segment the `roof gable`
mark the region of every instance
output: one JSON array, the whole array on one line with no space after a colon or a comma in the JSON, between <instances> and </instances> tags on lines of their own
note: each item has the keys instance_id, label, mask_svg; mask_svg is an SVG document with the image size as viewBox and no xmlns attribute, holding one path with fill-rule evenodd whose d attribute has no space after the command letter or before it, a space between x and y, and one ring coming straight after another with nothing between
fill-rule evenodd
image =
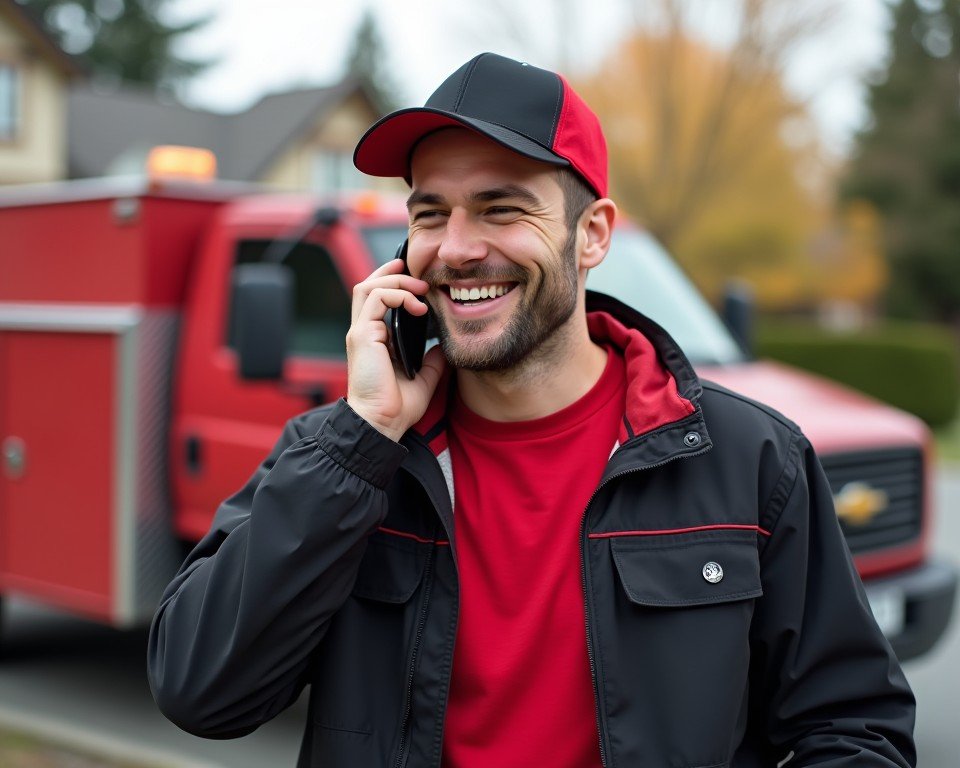
<instances>
[{"instance_id":1,"label":"roof gable","mask_svg":"<svg viewBox=\"0 0 960 768\"><path fill-rule=\"evenodd\" d=\"M33 13L13 0L0 0L0 15L37 50L43 59L65 76L76 77L86 75L86 70L78 59L64 52L56 40L48 33Z\"/></svg>"},{"instance_id":2,"label":"roof gable","mask_svg":"<svg viewBox=\"0 0 960 768\"><path fill-rule=\"evenodd\" d=\"M314 128L318 121L357 92L362 93L376 114L376 107L366 90L356 81L347 80L333 86L285 92L266 96L247 110L232 115L191 109L175 102L163 102L151 93L126 88L107 94L86 86L72 89L68 97L69 129L69 160L71 176L84 177L139 172L148 149L160 144L199 146L212 150L218 157L218 174L221 178L242 181L255 181L283 151Z\"/></svg>"}]
</instances>

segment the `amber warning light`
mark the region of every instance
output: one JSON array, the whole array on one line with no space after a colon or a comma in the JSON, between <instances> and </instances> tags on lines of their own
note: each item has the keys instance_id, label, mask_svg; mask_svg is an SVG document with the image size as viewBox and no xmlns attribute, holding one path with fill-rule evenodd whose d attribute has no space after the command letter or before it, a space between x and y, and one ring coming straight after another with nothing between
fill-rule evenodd
<instances>
[{"instance_id":1,"label":"amber warning light","mask_svg":"<svg viewBox=\"0 0 960 768\"><path fill-rule=\"evenodd\" d=\"M147 175L151 181L170 180L210 181L216 177L216 156L209 150L201 148L177 146L158 146L151 150L147 159Z\"/></svg>"}]
</instances>

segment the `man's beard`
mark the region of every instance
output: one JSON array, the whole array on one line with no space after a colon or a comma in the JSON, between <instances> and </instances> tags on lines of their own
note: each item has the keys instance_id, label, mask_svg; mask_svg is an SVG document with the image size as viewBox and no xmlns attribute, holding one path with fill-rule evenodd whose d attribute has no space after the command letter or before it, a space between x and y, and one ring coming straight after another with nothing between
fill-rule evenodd
<instances>
[{"instance_id":1,"label":"man's beard","mask_svg":"<svg viewBox=\"0 0 960 768\"><path fill-rule=\"evenodd\" d=\"M571 230L560 254L559 263L544 271L543 280L534 293L529 293L528 273L520 267L492 268L481 265L471 270L456 270L444 267L422 276L434 287L442 289L447 283L459 280L475 280L486 283L516 282L515 291L523 285L525 292L523 303L516 307L506 326L495 340L481 343L470 338L482 332L487 323L486 319L453 321L458 331L457 338L453 336L442 314L431 309L442 349L449 363L457 369L501 372L514 368L543 343L572 316L577 304L577 272L575 260L576 230Z\"/></svg>"}]
</instances>

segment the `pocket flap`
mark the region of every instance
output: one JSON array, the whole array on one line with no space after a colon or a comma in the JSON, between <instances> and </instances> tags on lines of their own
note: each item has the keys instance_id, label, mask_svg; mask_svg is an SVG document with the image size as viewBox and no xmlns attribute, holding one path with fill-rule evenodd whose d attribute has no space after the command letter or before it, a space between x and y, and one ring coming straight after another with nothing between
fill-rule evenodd
<instances>
[{"instance_id":1,"label":"pocket flap","mask_svg":"<svg viewBox=\"0 0 960 768\"><path fill-rule=\"evenodd\" d=\"M422 579L429 550L415 542L385 540L380 534L374 534L368 541L367 549L361 562L356 581L352 593L356 597L390 603L400 604L408 601L416 591Z\"/></svg>"},{"instance_id":2,"label":"pocket flap","mask_svg":"<svg viewBox=\"0 0 960 768\"><path fill-rule=\"evenodd\" d=\"M611 542L613 558L627 597L635 604L656 607L678 607L719 603L759 597L762 593L758 555L754 533L737 533L720 536L687 534L678 536L613 538Z\"/></svg>"}]
</instances>

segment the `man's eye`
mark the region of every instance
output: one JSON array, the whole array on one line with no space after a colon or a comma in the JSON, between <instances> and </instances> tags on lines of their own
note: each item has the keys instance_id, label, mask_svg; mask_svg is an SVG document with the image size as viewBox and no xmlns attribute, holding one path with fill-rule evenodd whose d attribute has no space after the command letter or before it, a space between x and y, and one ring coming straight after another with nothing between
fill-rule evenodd
<instances>
[{"instance_id":1,"label":"man's eye","mask_svg":"<svg viewBox=\"0 0 960 768\"><path fill-rule=\"evenodd\" d=\"M492 206L494 207L487 208L485 212L487 216L498 217L506 217L518 215L522 213L521 209L511 206Z\"/></svg>"},{"instance_id":2,"label":"man's eye","mask_svg":"<svg viewBox=\"0 0 960 768\"><path fill-rule=\"evenodd\" d=\"M436 220L442 216L444 212L434 209L430 209L426 210L418 211L412 215L411 220L412 222L423 223L428 223L432 220Z\"/></svg>"}]
</instances>

